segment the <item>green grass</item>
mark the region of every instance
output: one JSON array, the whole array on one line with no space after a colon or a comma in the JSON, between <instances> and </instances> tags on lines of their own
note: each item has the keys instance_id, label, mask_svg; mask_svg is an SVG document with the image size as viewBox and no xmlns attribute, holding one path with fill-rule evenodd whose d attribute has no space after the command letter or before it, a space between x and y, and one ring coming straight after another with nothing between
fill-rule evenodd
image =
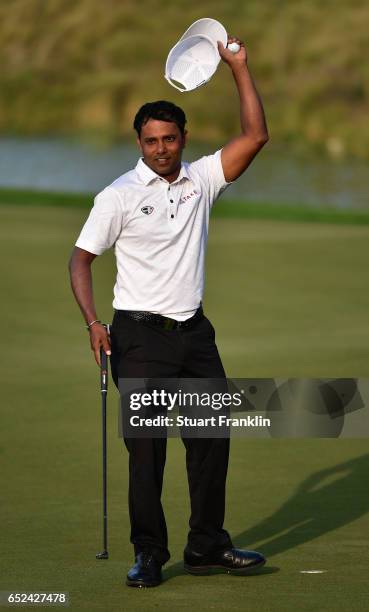
<instances>
[{"instance_id":1,"label":"green grass","mask_svg":"<svg viewBox=\"0 0 369 612\"><path fill-rule=\"evenodd\" d=\"M214 218L229 218L266 219L288 221L304 221L324 223L365 225L369 225L369 212L353 210L346 211L324 207L315 208L301 204L295 205L272 204L265 202L254 202L230 201L222 198L214 207L212 214ZM80 208L90 209L93 203L94 194L49 192L25 189L0 188L0 205L45 206L59 206L69 208Z\"/></svg>"},{"instance_id":2,"label":"green grass","mask_svg":"<svg viewBox=\"0 0 369 612\"><path fill-rule=\"evenodd\" d=\"M93 205L94 194L90 193L51 192L39 190L23 189L6 188L0 187L0 204L32 206L34 205L41 206L51 206L80 207L89 208Z\"/></svg>"},{"instance_id":3,"label":"green grass","mask_svg":"<svg viewBox=\"0 0 369 612\"><path fill-rule=\"evenodd\" d=\"M101 546L100 447L100 407L98 377L81 316L69 290L66 262L87 211L83 208L4 205L0 207L2 359L1 451L2 479L0 590L69 590L72 612L83 610L211 610L342 611L367 609L368 492L365 485L369 467L368 440L233 440L229 472L226 525L238 545L258 548L268 556L268 564L258 576L244 578L228 576L193 577L183 574L181 556L186 537L189 508L183 449L180 440L169 440L164 496L172 557L164 572L165 583L157 589L138 591L124 587L123 578L132 561L127 506L127 454L117 434L117 397L112 385L109 392L109 526L111 559L99 562L94 557ZM213 218L211 225L207 266L206 311L217 329L217 342L229 377L303 376L368 377L369 350L367 341L369 228L365 226L318 224ZM110 320L114 268L113 255L108 253L94 261L95 296L101 318ZM328 570L323 574L300 574L309 569Z\"/></svg>"}]
</instances>

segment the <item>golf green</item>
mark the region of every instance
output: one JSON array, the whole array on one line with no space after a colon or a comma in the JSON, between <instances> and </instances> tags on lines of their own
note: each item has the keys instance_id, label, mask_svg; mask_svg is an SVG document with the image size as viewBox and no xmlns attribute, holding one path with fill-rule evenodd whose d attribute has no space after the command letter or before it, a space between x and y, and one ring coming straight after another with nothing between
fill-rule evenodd
<instances>
[{"instance_id":1,"label":"golf green","mask_svg":"<svg viewBox=\"0 0 369 612\"><path fill-rule=\"evenodd\" d=\"M237 610L367 610L367 569L369 493L365 483L369 469L369 447L367 439L232 440L228 482L226 525L237 546L258 549L268 557L268 563L257 576L241 577L222 575L195 577L184 574L181 560L188 527L189 505L183 446L180 440L169 440L163 500L167 518L172 558L164 569L164 582L159 588L147 590L128 589L123 582L132 561L127 503L127 453L117 431L118 397L111 383L108 398L108 463L109 561L97 561L94 554L101 549L101 449L99 379L80 314L68 286L67 260L86 213L84 209L20 206L0 206L2 358L1 447L2 477L0 591L69 591L72 610ZM210 231L205 309L217 329L217 340L228 376L249 377L279 376L368 377L369 364L368 325L369 227L213 218ZM108 253L94 261L94 284L99 316L107 322L111 317L112 286L115 274L113 255ZM300 573L316 569L323 573Z\"/></svg>"}]
</instances>

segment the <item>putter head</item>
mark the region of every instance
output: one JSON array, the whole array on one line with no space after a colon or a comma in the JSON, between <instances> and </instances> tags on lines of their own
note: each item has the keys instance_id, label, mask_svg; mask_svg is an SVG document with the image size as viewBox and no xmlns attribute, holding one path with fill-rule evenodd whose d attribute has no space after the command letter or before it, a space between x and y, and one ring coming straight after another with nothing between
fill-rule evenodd
<instances>
[{"instance_id":1,"label":"putter head","mask_svg":"<svg viewBox=\"0 0 369 612\"><path fill-rule=\"evenodd\" d=\"M108 551L105 550L105 551L96 554L96 559L108 559L109 557Z\"/></svg>"}]
</instances>

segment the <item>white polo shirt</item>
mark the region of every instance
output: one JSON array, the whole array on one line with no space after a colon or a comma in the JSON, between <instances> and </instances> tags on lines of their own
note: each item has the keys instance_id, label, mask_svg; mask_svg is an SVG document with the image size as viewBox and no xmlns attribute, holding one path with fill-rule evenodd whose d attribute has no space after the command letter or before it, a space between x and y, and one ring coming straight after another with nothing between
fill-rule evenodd
<instances>
[{"instance_id":1,"label":"white polo shirt","mask_svg":"<svg viewBox=\"0 0 369 612\"><path fill-rule=\"evenodd\" d=\"M192 163L182 163L179 176L172 184L155 173L140 159L134 169L122 175L96 196L93 207L76 243L77 247L98 255L114 245L117 265L117 275L114 290L113 308L120 310L141 310L159 314L183 321L193 315L202 300L204 285L204 268L210 210L215 200L229 184L225 180L221 162L221 150L212 155L206 156Z\"/></svg>"}]
</instances>

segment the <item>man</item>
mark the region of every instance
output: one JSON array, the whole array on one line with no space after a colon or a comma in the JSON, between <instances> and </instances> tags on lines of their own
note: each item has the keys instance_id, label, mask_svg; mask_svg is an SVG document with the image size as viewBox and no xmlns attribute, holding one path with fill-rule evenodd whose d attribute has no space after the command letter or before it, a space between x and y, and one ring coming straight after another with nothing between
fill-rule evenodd
<instances>
[{"instance_id":1,"label":"man","mask_svg":"<svg viewBox=\"0 0 369 612\"><path fill-rule=\"evenodd\" d=\"M119 378L224 378L225 374L215 343L214 329L203 313L201 305L204 277L204 260L210 210L214 201L227 186L242 174L268 139L263 107L249 72L244 44L236 38L229 37L228 42L240 43L240 49L235 55L218 43L220 55L232 71L240 99L241 134L225 145L222 150L189 164L180 162L186 141L185 116L182 110L170 103L162 101L146 104L138 111L134 123L142 156L135 169L121 176L96 197L94 206L77 242L70 261L72 288L89 330L91 346L98 364L101 346L110 356L113 379L117 387ZM228 532L223 529L225 505L225 487L229 450L229 438L183 438L191 501L190 529L184 555L185 570L194 574L208 573L212 568L221 568L226 572L245 573L266 562L260 553L234 549ZM155 586L161 583L161 567L169 558L166 523L161 503L161 494L166 451L166 439L140 438L124 438L129 454L129 505L131 525L131 541L134 546L136 563L128 573L126 584L130 586ZM117 279L114 289L114 316L110 337L98 319L93 300L91 266L95 257L114 245L117 263Z\"/></svg>"}]
</instances>

